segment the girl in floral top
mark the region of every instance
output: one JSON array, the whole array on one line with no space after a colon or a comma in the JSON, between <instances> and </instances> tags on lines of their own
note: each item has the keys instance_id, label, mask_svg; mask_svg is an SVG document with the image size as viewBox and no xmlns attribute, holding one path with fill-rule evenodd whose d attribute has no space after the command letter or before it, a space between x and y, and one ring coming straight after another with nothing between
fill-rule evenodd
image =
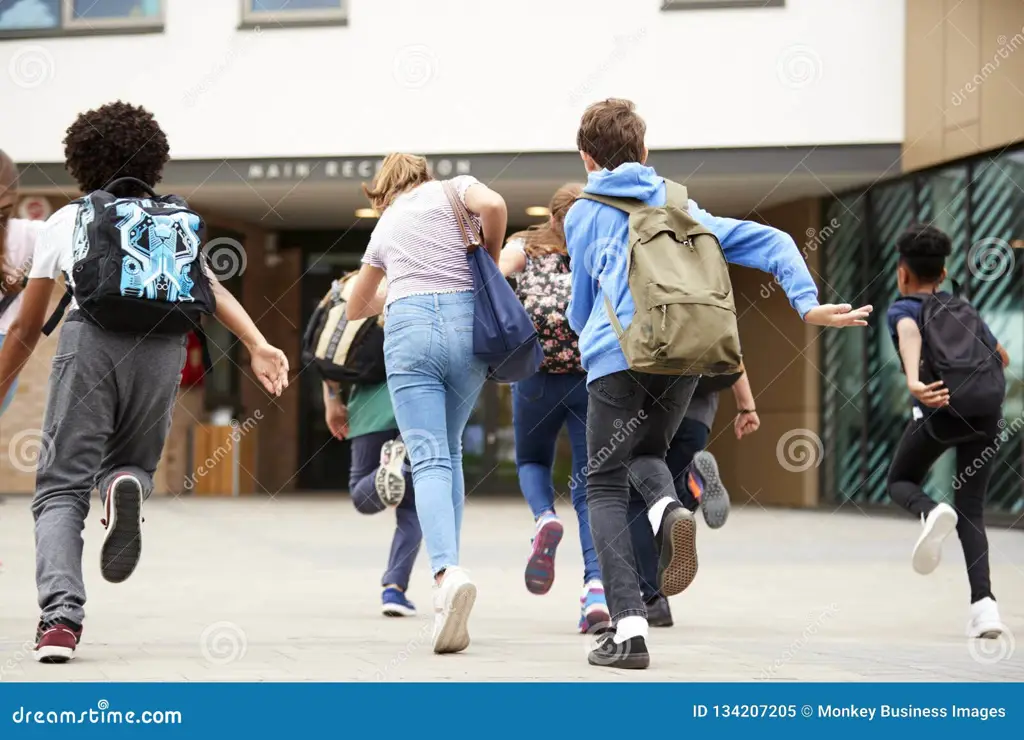
<instances>
[{"instance_id":1,"label":"girl in floral top","mask_svg":"<svg viewBox=\"0 0 1024 740\"><path fill-rule=\"evenodd\" d=\"M586 427L588 395L576 337L565 316L572 290L563 225L565 215L582 190L581 183L562 186L552 198L548 222L512 236L502 251L499 265L503 273L515 281L517 294L536 325L545 358L537 374L513 385L513 421L517 467L521 489L535 519L535 532L525 574L526 589L535 594L546 594L554 581L554 556L563 534L563 526L555 511L553 472L557 440L563 424L567 427L572 449L572 476L569 481L572 503L577 515L584 562L584 581L579 628L582 632L598 631L608 626L609 619L596 552L591 535L586 498Z\"/></svg>"}]
</instances>

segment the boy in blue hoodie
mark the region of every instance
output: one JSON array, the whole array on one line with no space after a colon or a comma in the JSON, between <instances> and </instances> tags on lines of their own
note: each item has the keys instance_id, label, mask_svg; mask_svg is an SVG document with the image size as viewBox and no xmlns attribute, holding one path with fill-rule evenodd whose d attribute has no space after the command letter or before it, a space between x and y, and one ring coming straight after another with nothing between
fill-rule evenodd
<instances>
[{"instance_id":1,"label":"boy in blue hoodie","mask_svg":"<svg viewBox=\"0 0 1024 740\"><path fill-rule=\"evenodd\" d=\"M593 665L626 668L645 668L650 664L646 643L648 625L636 570L627 516L630 478L644 495L659 554L658 582L669 597L687 588L697 571L694 515L679 503L665 458L670 443L685 413L698 377L647 374L630 370L606 311L604 297L608 297L623 328L631 324L635 309L627 278L628 216L616 208L581 198L570 210L564 224L572 272L572 297L568 310L569 325L579 334L579 345L588 385L588 498L590 521L615 631L602 636L587 660ZM585 193L638 200L658 208L666 204L665 180L645 164L648 152L644 143L646 125L629 100L609 99L590 106L583 115L576 142L589 177ZM872 306L818 305L816 286L791 236L759 223L711 216L692 201L680 205L718 238L728 261L774 274L804 322L831 327L865 326Z\"/></svg>"}]
</instances>

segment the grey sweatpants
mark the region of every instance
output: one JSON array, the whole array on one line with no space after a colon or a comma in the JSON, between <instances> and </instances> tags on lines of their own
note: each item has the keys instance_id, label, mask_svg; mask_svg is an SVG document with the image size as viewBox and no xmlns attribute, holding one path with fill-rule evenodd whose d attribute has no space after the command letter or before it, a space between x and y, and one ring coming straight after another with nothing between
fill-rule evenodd
<instances>
[{"instance_id":1,"label":"grey sweatpants","mask_svg":"<svg viewBox=\"0 0 1024 740\"><path fill-rule=\"evenodd\" d=\"M83 529L90 507L91 490L96 487L103 498L114 475L127 472L139 477L145 498L152 492L152 475L157 467L168 431L185 356L185 338L109 333L71 315L62 327L52 367L43 428L43 448L40 454L32 509L35 520L36 552L36 577L43 623L49 623L62 618L81 625L86 597L82 571Z\"/></svg>"}]
</instances>

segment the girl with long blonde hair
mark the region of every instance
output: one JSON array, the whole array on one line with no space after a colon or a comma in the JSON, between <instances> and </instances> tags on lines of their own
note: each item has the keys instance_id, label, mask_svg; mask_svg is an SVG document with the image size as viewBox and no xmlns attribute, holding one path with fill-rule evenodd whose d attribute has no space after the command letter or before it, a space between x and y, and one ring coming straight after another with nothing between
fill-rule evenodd
<instances>
[{"instance_id":1,"label":"girl with long blonde hair","mask_svg":"<svg viewBox=\"0 0 1024 740\"><path fill-rule=\"evenodd\" d=\"M465 209L482 230L486 250L497 260L507 225L507 210L502 197L469 175L442 182L434 180L424 158L408 154L391 154L385 159L371 186L363 186L373 208L380 213L347 306L350 320L386 312L384 348L388 387L402 440L411 461L418 517L434 575L434 653L462 652L469 644L468 618L476 597L476 586L460 566L459 549L465 490L462 463L462 436L486 378L487 366L473 354L474 283L456 211ZM386 290L378 290L386 275Z\"/></svg>"}]
</instances>

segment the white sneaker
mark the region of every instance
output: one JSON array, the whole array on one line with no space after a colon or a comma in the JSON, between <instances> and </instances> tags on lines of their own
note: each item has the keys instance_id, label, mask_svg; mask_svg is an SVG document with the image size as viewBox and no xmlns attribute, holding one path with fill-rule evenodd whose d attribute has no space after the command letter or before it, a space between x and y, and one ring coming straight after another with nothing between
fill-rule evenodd
<instances>
[{"instance_id":1,"label":"white sneaker","mask_svg":"<svg viewBox=\"0 0 1024 740\"><path fill-rule=\"evenodd\" d=\"M465 571L458 567L449 567L445 572L440 586L435 586L433 596L435 616L433 635L433 649L436 654L459 652L466 649L470 643L470 637L468 631L468 620L475 601L477 590Z\"/></svg>"},{"instance_id":2,"label":"white sneaker","mask_svg":"<svg viewBox=\"0 0 1024 740\"><path fill-rule=\"evenodd\" d=\"M966 633L969 638L976 638L995 639L1000 637L1006 629L1001 620L995 600L988 597L972 604L970 610L970 617L967 627Z\"/></svg>"},{"instance_id":3,"label":"white sneaker","mask_svg":"<svg viewBox=\"0 0 1024 740\"><path fill-rule=\"evenodd\" d=\"M379 466L375 478L375 488L381 501L387 506L396 507L402 502L406 489L406 482L403 469L406 461L406 447L401 441L395 440L386 442L382 446Z\"/></svg>"},{"instance_id":4,"label":"white sneaker","mask_svg":"<svg viewBox=\"0 0 1024 740\"><path fill-rule=\"evenodd\" d=\"M956 513L952 507L944 503L939 503L923 520L923 530L914 548L912 559L912 564L915 571L920 574L926 575L931 573L940 565L942 546L946 537L955 529L958 518Z\"/></svg>"}]
</instances>

